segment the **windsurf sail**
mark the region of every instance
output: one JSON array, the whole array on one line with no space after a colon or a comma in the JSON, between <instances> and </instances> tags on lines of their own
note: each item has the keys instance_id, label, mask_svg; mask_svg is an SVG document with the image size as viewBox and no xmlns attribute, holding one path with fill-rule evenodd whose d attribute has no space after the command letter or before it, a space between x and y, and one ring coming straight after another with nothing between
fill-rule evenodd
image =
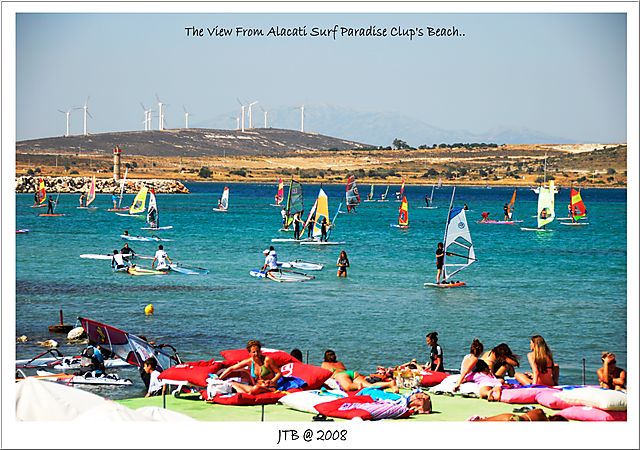
<instances>
[{"instance_id":1,"label":"windsurf sail","mask_svg":"<svg viewBox=\"0 0 640 450\"><path fill-rule=\"evenodd\" d=\"M541 228L552 222L555 218L554 203L554 197L555 189L553 180L550 180L548 187L542 186L540 187L538 195L537 216L537 228Z\"/></svg>"},{"instance_id":2,"label":"windsurf sail","mask_svg":"<svg viewBox=\"0 0 640 450\"><path fill-rule=\"evenodd\" d=\"M153 188L149 192L149 203L147 211L147 222L151 228L155 228L159 227L159 213L156 200L155 193Z\"/></svg>"},{"instance_id":3,"label":"windsurf sail","mask_svg":"<svg viewBox=\"0 0 640 450\"><path fill-rule=\"evenodd\" d=\"M389 189L389 185L388 184L385 191L382 195L381 193L381 200L386 200L387 198L388 193Z\"/></svg>"},{"instance_id":4,"label":"windsurf sail","mask_svg":"<svg viewBox=\"0 0 640 450\"><path fill-rule=\"evenodd\" d=\"M280 205L283 202L284 198L284 186L282 178L278 178L278 185L277 192L275 196L275 201L276 205Z\"/></svg>"},{"instance_id":5,"label":"windsurf sail","mask_svg":"<svg viewBox=\"0 0 640 450\"><path fill-rule=\"evenodd\" d=\"M121 181L121 186L119 198L118 203L118 208L120 208L124 192L126 181L126 179L128 171L128 167L125 168L125 173L124 177Z\"/></svg>"},{"instance_id":6,"label":"windsurf sail","mask_svg":"<svg viewBox=\"0 0 640 450\"><path fill-rule=\"evenodd\" d=\"M321 230L323 218L327 220L327 229L331 224L329 221L329 217L328 198L326 194L321 187L316 202L316 209L314 219L315 221L312 236L319 240L322 234Z\"/></svg>"},{"instance_id":7,"label":"windsurf sail","mask_svg":"<svg viewBox=\"0 0 640 450\"><path fill-rule=\"evenodd\" d=\"M402 202L399 208L398 225L401 226L408 226L409 224L408 202L405 195L404 197L403 195Z\"/></svg>"},{"instance_id":8,"label":"windsurf sail","mask_svg":"<svg viewBox=\"0 0 640 450\"><path fill-rule=\"evenodd\" d=\"M45 203L47 199L45 183L42 177L39 180L39 184L37 190L38 205L41 205Z\"/></svg>"},{"instance_id":9,"label":"windsurf sail","mask_svg":"<svg viewBox=\"0 0 640 450\"><path fill-rule=\"evenodd\" d=\"M367 200L373 200L374 196L374 186L372 183L371 186L370 191L367 197Z\"/></svg>"},{"instance_id":10,"label":"windsurf sail","mask_svg":"<svg viewBox=\"0 0 640 450\"><path fill-rule=\"evenodd\" d=\"M582 219L586 218L587 214L587 211L579 191L578 191L571 187L570 196L570 209L573 217L576 221Z\"/></svg>"},{"instance_id":11,"label":"windsurf sail","mask_svg":"<svg viewBox=\"0 0 640 450\"><path fill-rule=\"evenodd\" d=\"M218 209L225 210L225 212L228 208L229 190L229 189L226 185L223 190L223 193L219 202Z\"/></svg>"},{"instance_id":12,"label":"windsurf sail","mask_svg":"<svg viewBox=\"0 0 640 450\"><path fill-rule=\"evenodd\" d=\"M148 189L146 186L143 186L138 193L134 199L133 203L129 209L129 214L139 214L145 211L145 206Z\"/></svg>"},{"instance_id":13,"label":"windsurf sail","mask_svg":"<svg viewBox=\"0 0 640 450\"><path fill-rule=\"evenodd\" d=\"M310 222L314 217L317 206L317 200L316 200L313 205L305 222L300 232L300 235L302 235L305 229L309 226Z\"/></svg>"},{"instance_id":14,"label":"windsurf sail","mask_svg":"<svg viewBox=\"0 0 640 450\"><path fill-rule=\"evenodd\" d=\"M442 187L442 178L440 177L439 176L438 183L437 187L440 188Z\"/></svg>"},{"instance_id":15,"label":"windsurf sail","mask_svg":"<svg viewBox=\"0 0 640 450\"><path fill-rule=\"evenodd\" d=\"M96 190L96 183L95 174L92 178L92 180L87 197L86 201L86 205L84 205L88 207L95 199L96 195L95 188Z\"/></svg>"},{"instance_id":16,"label":"windsurf sail","mask_svg":"<svg viewBox=\"0 0 640 450\"><path fill-rule=\"evenodd\" d=\"M286 213L286 217L285 228L291 225L293 221L293 216L298 212L302 213L304 209L303 200L302 185L297 181L291 179L289 189L286 207L285 209Z\"/></svg>"},{"instance_id":17,"label":"windsurf sail","mask_svg":"<svg viewBox=\"0 0 640 450\"><path fill-rule=\"evenodd\" d=\"M347 180L346 189L346 198L347 212L351 212L351 210L355 210L355 207L361 202L360 197L356 183L355 175L350 175Z\"/></svg>"},{"instance_id":18,"label":"windsurf sail","mask_svg":"<svg viewBox=\"0 0 640 450\"><path fill-rule=\"evenodd\" d=\"M431 194L429 198L429 201L427 206L432 206L433 204L433 197L434 195L435 185L432 185L432 189Z\"/></svg>"},{"instance_id":19,"label":"windsurf sail","mask_svg":"<svg viewBox=\"0 0 640 450\"><path fill-rule=\"evenodd\" d=\"M399 198L402 199L404 196L405 186L405 182L404 177L401 182L401 186L399 194Z\"/></svg>"},{"instance_id":20,"label":"windsurf sail","mask_svg":"<svg viewBox=\"0 0 640 450\"><path fill-rule=\"evenodd\" d=\"M176 364L182 363L174 348L172 353L162 349L163 346L154 346L142 338L111 326L85 318L80 317L78 318L87 335L89 342L106 348L131 365L142 367L145 360L150 357L154 357L158 363L158 370L161 372Z\"/></svg>"},{"instance_id":21,"label":"windsurf sail","mask_svg":"<svg viewBox=\"0 0 640 450\"><path fill-rule=\"evenodd\" d=\"M509 220L511 220L513 215L514 209L515 209L516 193L517 189L514 188L514 190L510 201L508 204L507 215Z\"/></svg>"},{"instance_id":22,"label":"windsurf sail","mask_svg":"<svg viewBox=\"0 0 640 450\"><path fill-rule=\"evenodd\" d=\"M444 252L445 250L443 272L445 282L454 275L476 261L474 249L464 209L463 207L453 207L453 202L455 194L455 187L454 185L443 242L444 242Z\"/></svg>"}]
</instances>

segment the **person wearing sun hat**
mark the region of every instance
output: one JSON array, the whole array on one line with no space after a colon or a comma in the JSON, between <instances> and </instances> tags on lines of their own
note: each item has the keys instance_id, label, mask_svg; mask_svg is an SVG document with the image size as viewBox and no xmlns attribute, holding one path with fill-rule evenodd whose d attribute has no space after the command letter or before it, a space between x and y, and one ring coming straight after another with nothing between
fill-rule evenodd
<instances>
[{"instance_id":1,"label":"person wearing sun hat","mask_svg":"<svg viewBox=\"0 0 640 450\"><path fill-rule=\"evenodd\" d=\"M263 254L265 255L265 261L263 266L260 271L266 273L272 271L273 271L278 269L277 258L277 254L273 246L271 246L267 249L263 250Z\"/></svg>"}]
</instances>

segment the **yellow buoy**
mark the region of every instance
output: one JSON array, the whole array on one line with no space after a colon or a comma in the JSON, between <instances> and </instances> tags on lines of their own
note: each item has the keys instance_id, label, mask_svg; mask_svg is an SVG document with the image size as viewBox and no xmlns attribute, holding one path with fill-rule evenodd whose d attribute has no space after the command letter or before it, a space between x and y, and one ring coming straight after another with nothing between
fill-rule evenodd
<instances>
[{"instance_id":1,"label":"yellow buoy","mask_svg":"<svg viewBox=\"0 0 640 450\"><path fill-rule=\"evenodd\" d=\"M146 315L150 315L154 313L154 308L153 304L149 304L145 307L144 311Z\"/></svg>"}]
</instances>

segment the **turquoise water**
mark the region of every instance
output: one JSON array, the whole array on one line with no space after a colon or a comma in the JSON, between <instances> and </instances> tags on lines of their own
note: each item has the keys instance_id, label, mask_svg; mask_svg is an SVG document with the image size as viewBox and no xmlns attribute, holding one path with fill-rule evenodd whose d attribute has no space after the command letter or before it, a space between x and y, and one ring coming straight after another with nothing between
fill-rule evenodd
<instances>
[{"instance_id":1,"label":"turquoise water","mask_svg":"<svg viewBox=\"0 0 640 450\"><path fill-rule=\"evenodd\" d=\"M298 258L326 264L312 282L283 284L252 278L247 272L263 264L262 250L276 237L291 237L280 231L280 210L272 205L276 184L231 184L228 213L212 212L224 185L213 183L188 184L192 195L157 195L162 224L175 226L161 235L174 241L163 243L172 260L211 269L205 276L171 275L155 277L135 277L112 273L108 261L79 259L81 253L107 253L124 245L119 236L126 228L132 235L145 234L143 220L110 214L110 195L97 195L97 211L77 210L78 195L60 195L59 218L38 217L39 210L31 209L32 194L16 195L16 228L30 228L29 234L16 235L16 334L28 336L31 342L17 345L17 358L32 357L42 350L32 342L53 337L62 343L64 337L48 335L47 326L58 321L58 310L63 308L67 324L81 315L175 346L184 360L219 358L220 349L243 347L248 339L257 338L266 346L288 351L295 346L309 353L309 362L320 364L324 350L332 347L348 367L364 372L375 371L376 365L395 365L413 358L428 359L425 333L437 330L445 355L445 367L458 368L474 336L490 348L504 341L523 358L523 369L530 370L526 361L530 335L541 334L547 340L561 369L560 383L581 383L583 357L586 361L587 383L594 383L601 350L616 351L619 366L626 367L627 314L626 269L626 190L582 189L582 196L590 213L589 227L567 227L552 222L553 233L523 232L517 226L476 225L482 211L491 211L491 218L502 218L502 205L510 199L513 188L456 188L456 204L467 203L471 231L478 261L454 278L464 280L469 287L452 289L425 288L422 283L435 280L434 252L437 242L442 240L451 187L435 190L435 210L418 209L431 187L407 186L411 225L407 231L389 227L397 218L398 202L360 204L355 214L339 214L331 239L347 242L339 246L319 247L275 242L280 261ZM529 189L519 189L515 215L533 227L537 196ZM108 391L115 397L139 396L143 385L133 370L124 371L137 385ZM332 216L344 194L344 185L324 185ZM347 250L351 265L348 278L336 278L335 262L341 249ZM138 254L152 255L158 243L129 242ZM570 190L564 188L556 197L556 212L564 216ZM304 185L305 204L308 210L317 195L319 185ZM146 304L154 303L156 314L146 317L143 311ZM80 348L62 344L63 354L76 354ZM369 185L360 185L361 192L368 193ZM400 187L391 186L390 196Z\"/></svg>"}]
</instances>

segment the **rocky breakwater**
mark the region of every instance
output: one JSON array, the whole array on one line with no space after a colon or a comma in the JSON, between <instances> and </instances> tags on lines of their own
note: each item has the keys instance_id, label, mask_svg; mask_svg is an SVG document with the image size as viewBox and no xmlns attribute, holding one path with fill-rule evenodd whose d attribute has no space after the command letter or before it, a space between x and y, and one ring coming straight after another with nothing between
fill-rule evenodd
<instances>
[{"instance_id":1,"label":"rocky breakwater","mask_svg":"<svg viewBox=\"0 0 640 450\"><path fill-rule=\"evenodd\" d=\"M45 177L24 176L16 178L15 187L16 193L32 193L36 190L41 178L44 180L45 186L47 192L73 193L88 192L91 182L92 177ZM141 180L131 179L126 181L125 189L125 193L137 193L142 186L155 190L156 194L177 193L189 194L189 190L178 180L152 179L147 179ZM104 179L100 179L96 178L96 193L119 193L121 188L121 181L116 182L112 178Z\"/></svg>"}]
</instances>

